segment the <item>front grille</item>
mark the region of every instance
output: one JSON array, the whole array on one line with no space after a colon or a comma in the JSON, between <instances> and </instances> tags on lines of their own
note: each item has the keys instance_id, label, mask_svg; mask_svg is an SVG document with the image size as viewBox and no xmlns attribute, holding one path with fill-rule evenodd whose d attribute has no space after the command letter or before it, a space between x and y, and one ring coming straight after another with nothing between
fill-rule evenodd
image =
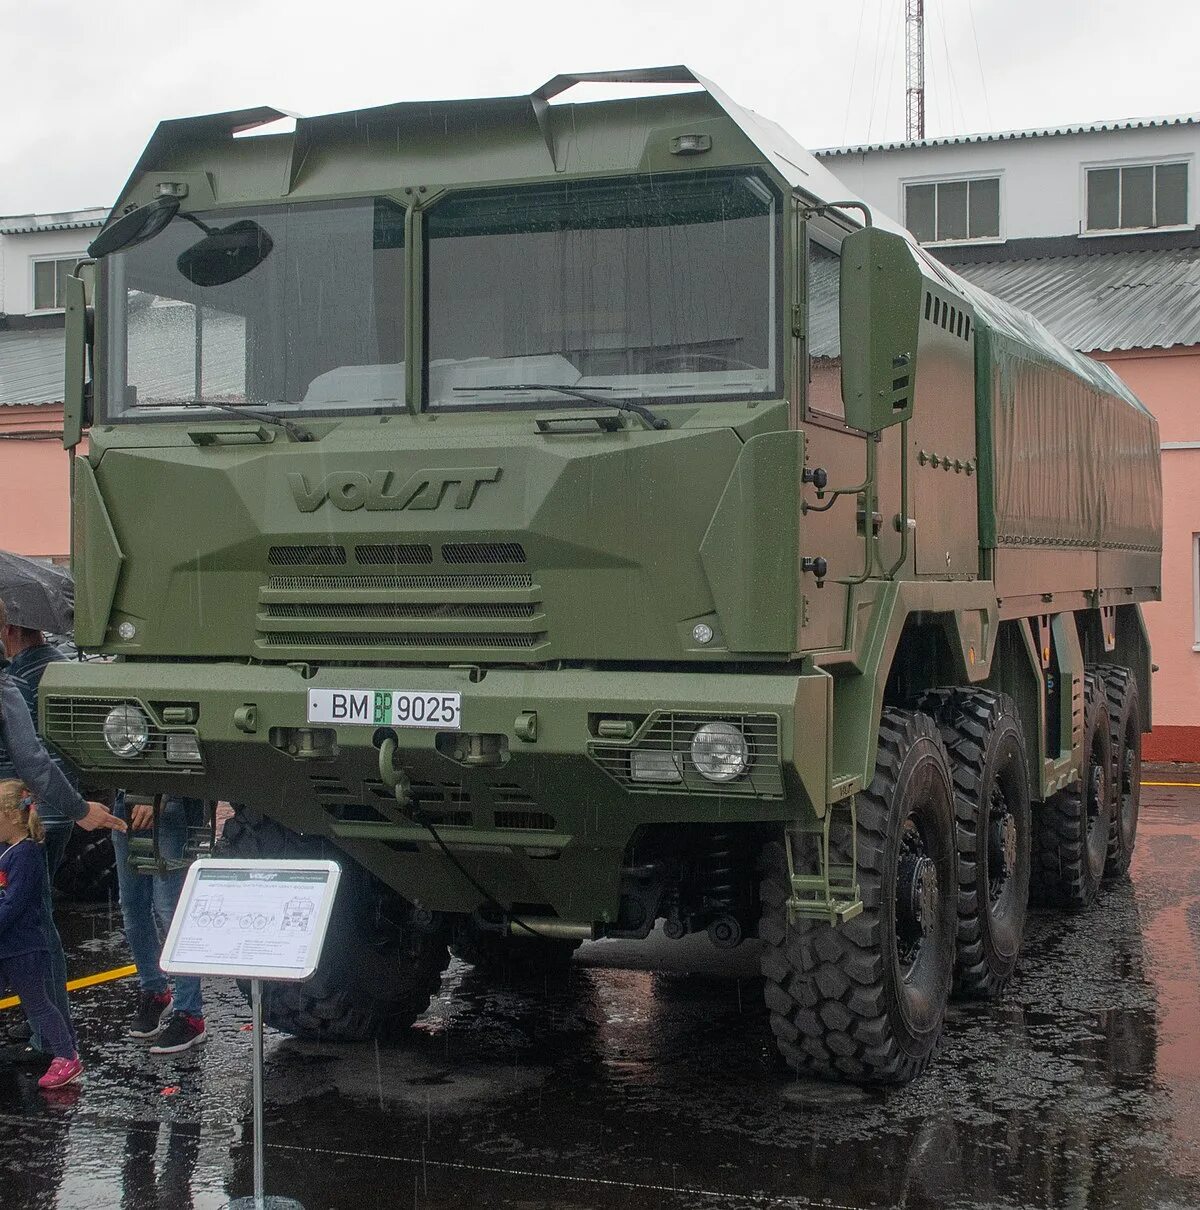
<instances>
[{"instance_id":1,"label":"front grille","mask_svg":"<svg viewBox=\"0 0 1200 1210\"><path fill-rule=\"evenodd\" d=\"M167 770L177 773L194 773L202 771L203 765L167 762L165 752L167 732L156 723L153 713L141 702L131 699L87 699L51 696L46 699L46 736L80 768L139 770L149 768ZM127 704L138 707L150 720L148 744L141 753L132 757L118 757L111 752L103 738L103 722L114 707Z\"/></svg>"},{"instance_id":2,"label":"front grille","mask_svg":"<svg viewBox=\"0 0 1200 1210\"><path fill-rule=\"evenodd\" d=\"M448 564L481 564L524 563L528 560L524 549L519 543L496 543L450 543L442 545L441 552L443 561Z\"/></svg>"},{"instance_id":3,"label":"front grille","mask_svg":"<svg viewBox=\"0 0 1200 1210\"><path fill-rule=\"evenodd\" d=\"M441 571L396 573L271 575L260 591L257 623L259 647L272 653L339 650L376 651L381 660L397 650L456 652L467 658L488 652L540 650L550 642L539 591L530 572L482 571L470 572ZM490 550L508 546L520 550L516 544L456 544L464 549ZM420 546L370 547L391 552L429 550ZM367 547L355 548L360 563ZM396 554L396 559L420 557Z\"/></svg>"},{"instance_id":4,"label":"front grille","mask_svg":"<svg viewBox=\"0 0 1200 1210\"><path fill-rule=\"evenodd\" d=\"M426 544L372 544L355 546L355 556L360 565L424 565L431 564L433 560L432 546Z\"/></svg>"},{"instance_id":5,"label":"front grille","mask_svg":"<svg viewBox=\"0 0 1200 1210\"><path fill-rule=\"evenodd\" d=\"M290 545L269 547L268 561L271 565L282 566L311 565L344 565L347 561L346 549L342 546L325 544L315 545Z\"/></svg>"},{"instance_id":6,"label":"front grille","mask_svg":"<svg viewBox=\"0 0 1200 1210\"><path fill-rule=\"evenodd\" d=\"M776 714L759 713L655 712L643 725L632 740L619 743L594 742L589 745L590 758L629 792L654 793L681 793L777 799L784 797L779 739L779 718ZM721 783L708 780L697 769L691 759L691 740L704 723L726 720L738 727L746 737L750 755L750 766L746 775L734 781ZM633 781L630 753L635 750L671 752L683 778L678 783Z\"/></svg>"}]
</instances>

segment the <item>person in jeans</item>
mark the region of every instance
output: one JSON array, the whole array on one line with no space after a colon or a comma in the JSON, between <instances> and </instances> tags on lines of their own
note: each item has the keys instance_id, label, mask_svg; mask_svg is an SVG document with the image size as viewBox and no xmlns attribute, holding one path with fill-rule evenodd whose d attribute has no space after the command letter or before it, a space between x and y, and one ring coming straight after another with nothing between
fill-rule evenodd
<instances>
[{"instance_id":1,"label":"person in jeans","mask_svg":"<svg viewBox=\"0 0 1200 1210\"><path fill-rule=\"evenodd\" d=\"M186 869L150 874L136 872L129 865L129 835L114 834L120 902L127 940L138 973L139 989L138 1005L129 1032L135 1038L153 1040L150 1054L167 1055L182 1053L207 1041L200 977L175 976L173 993L159 963L163 944L182 890ZM171 796L164 801L159 822L158 840L160 857L176 861L183 855L189 823L198 823L203 811L203 801ZM153 824L153 808L148 804L127 805L123 792L118 794L114 814L128 821L130 834L149 830Z\"/></svg>"}]
</instances>

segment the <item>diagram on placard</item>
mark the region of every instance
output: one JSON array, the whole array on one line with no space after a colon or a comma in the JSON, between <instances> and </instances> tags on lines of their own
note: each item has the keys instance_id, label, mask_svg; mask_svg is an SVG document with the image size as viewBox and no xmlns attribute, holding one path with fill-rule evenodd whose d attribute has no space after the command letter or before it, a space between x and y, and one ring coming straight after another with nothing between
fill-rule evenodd
<instances>
[{"instance_id":1,"label":"diagram on placard","mask_svg":"<svg viewBox=\"0 0 1200 1210\"><path fill-rule=\"evenodd\" d=\"M306 897L297 897L288 901L285 905L281 930L289 930L293 929L305 932L309 931L316 906L312 900Z\"/></svg>"},{"instance_id":2,"label":"diagram on placard","mask_svg":"<svg viewBox=\"0 0 1200 1210\"><path fill-rule=\"evenodd\" d=\"M222 909L224 900L222 895L197 897L193 902L191 916L195 923L201 927L207 927L224 928L229 919Z\"/></svg>"}]
</instances>

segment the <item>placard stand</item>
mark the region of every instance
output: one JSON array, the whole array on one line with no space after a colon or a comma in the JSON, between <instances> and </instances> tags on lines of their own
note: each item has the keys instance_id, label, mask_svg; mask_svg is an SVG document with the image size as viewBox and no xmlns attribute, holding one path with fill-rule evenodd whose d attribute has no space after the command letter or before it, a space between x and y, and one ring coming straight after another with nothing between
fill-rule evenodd
<instances>
[{"instance_id":1,"label":"placard stand","mask_svg":"<svg viewBox=\"0 0 1200 1210\"><path fill-rule=\"evenodd\" d=\"M168 974L231 976L250 979L252 1016L253 1194L230 1201L228 1210L304 1210L294 1199L266 1195L264 1175L264 1091L263 980L301 981L312 976L319 962L341 870L334 861L202 858L190 866L162 952L161 967Z\"/></svg>"}]
</instances>

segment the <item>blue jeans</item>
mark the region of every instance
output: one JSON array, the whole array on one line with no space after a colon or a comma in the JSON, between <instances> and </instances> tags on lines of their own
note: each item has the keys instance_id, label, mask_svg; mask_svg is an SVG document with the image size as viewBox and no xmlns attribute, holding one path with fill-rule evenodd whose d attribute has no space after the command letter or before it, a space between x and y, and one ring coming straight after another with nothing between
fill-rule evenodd
<instances>
[{"instance_id":1,"label":"blue jeans","mask_svg":"<svg viewBox=\"0 0 1200 1210\"><path fill-rule=\"evenodd\" d=\"M186 871L180 870L161 875L134 872L128 864L129 844L127 835L113 831L113 841L116 854L120 902L127 941L137 968L139 983L143 991L155 994L166 993L169 988L168 979L159 966L162 946L183 887ZM187 813L200 805L198 800L170 797L165 800L160 819L159 851L166 860L182 857L186 837ZM194 976L176 976L174 983L174 1011L197 1017L203 1017L201 979ZM118 793L113 813L124 819L129 818L124 796Z\"/></svg>"},{"instance_id":2,"label":"blue jeans","mask_svg":"<svg viewBox=\"0 0 1200 1210\"><path fill-rule=\"evenodd\" d=\"M48 871L43 907L47 938L47 953L44 965L46 997L58 1012L70 1032L73 1045L75 1034L66 991L66 962L64 950L54 921L52 893L52 883L59 867L74 824L70 823L62 824L55 823L46 825L43 849ZM22 998L23 1010L31 1030L31 1043L36 1049L51 1052L51 1042L44 1034Z\"/></svg>"}]
</instances>

